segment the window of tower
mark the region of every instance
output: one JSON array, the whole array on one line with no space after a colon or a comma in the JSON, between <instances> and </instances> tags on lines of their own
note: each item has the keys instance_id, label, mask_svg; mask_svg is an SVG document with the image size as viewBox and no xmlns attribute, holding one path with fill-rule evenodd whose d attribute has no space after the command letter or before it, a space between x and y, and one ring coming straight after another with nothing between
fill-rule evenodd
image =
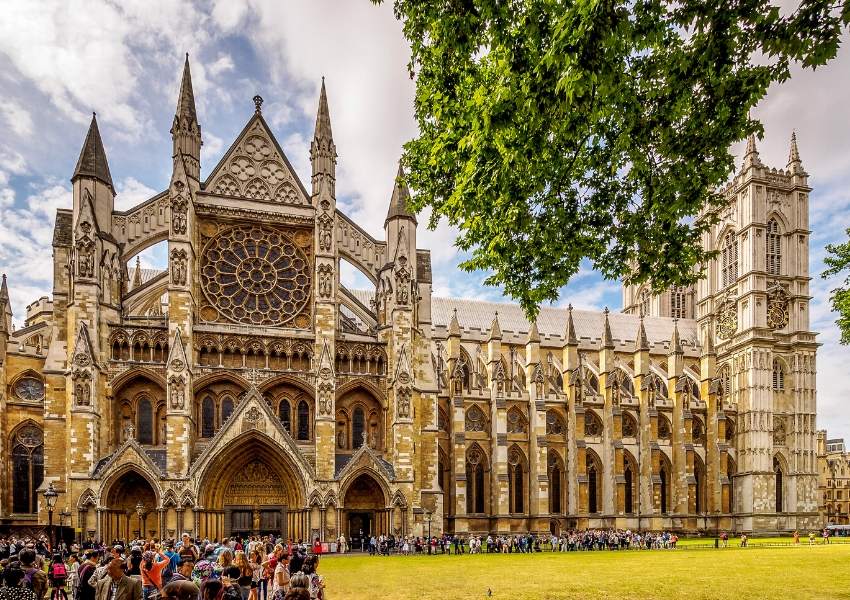
<instances>
[{"instance_id":1,"label":"window of tower","mask_svg":"<svg viewBox=\"0 0 850 600\"><path fill-rule=\"evenodd\" d=\"M782 364L779 360L773 360L772 377L772 389L775 391L784 391L784 370Z\"/></svg>"},{"instance_id":2,"label":"window of tower","mask_svg":"<svg viewBox=\"0 0 850 600\"><path fill-rule=\"evenodd\" d=\"M671 291L671 318L684 319L686 318L686 288L683 286L674 286Z\"/></svg>"},{"instance_id":3,"label":"window of tower","mask_svg":"<svg viewBox=\"0 0 850 600\"><path fill-rule=\"evenodd\" d=\"M727 287L735 283L738 277L738 249L736 237L734 232L728 232L724 238L721 251L721 287Z\"/></svg>"},{"instance_id":4,"label":"window of tower","mask_svg":"<svg viewBox=\"0 0 850 600\"><path fill-rule=\"evenodd\" d=\"M769 275L780 275L781 271L781 239L779 225L776 219L770 219L767 226L766 243L766 269Z\"/></svg>"},{"instance_id":5,"label":"window of tower","mask_svg":"<svg viewBox=\"0 0 850 600\"><path fill-rule=\"evenodd\" d=\"M640 292L639 301L640 314L644 316L648 316L649 314L651 296L649 291L645 289Z\"/></svg>"}]
</instances>

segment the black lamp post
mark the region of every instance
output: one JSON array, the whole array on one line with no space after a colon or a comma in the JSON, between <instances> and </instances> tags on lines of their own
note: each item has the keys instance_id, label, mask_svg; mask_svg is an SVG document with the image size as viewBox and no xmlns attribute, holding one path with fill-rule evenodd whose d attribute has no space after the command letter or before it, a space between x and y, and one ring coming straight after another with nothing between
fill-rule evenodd
<instances>
[{"instance_id":1,"label":"black lamp post","mask_svg":"<svg viewBox=\"0 0 850 600\"><path fill-rule=\"evenodd\" d=\"M136 506L136 511L139 521L139 537L142 537L144 534L144 530L143 519L145 512L145 507L143 503L139 501Z\"/></svg>"},{"instance_id":2,"label":"black lamp post","mask_svg":"<svg viewBox=\"0 0 850 600\"><path fill-rule=\"evenodd\" d=\"M51 481L43 493L48 513L48 522L50 545L51 553L53 552L54 544L53 519L53 512L58 496L53 484Z\"/></svg>"}]
</instances>

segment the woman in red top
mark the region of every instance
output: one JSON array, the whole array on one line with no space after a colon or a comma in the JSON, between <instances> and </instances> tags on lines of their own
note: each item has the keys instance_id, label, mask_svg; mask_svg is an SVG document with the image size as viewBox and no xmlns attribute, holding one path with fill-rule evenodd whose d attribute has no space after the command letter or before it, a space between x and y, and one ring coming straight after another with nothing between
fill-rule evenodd
<instances>
[{"instance_id":1,"label":"woman in red top","mask_svg":"<svg viewBox=\"0 0 850 600\"><path fill-rule=\"evenodd\" d=\"M142 563L140 569L142 578L143 592L143 599L146 600L154 592L160 592L163 586L162 573L169 564L171 559L158 548L156 553L152 551L148 551L144 553Z\"/></svg>"}]
</instances>

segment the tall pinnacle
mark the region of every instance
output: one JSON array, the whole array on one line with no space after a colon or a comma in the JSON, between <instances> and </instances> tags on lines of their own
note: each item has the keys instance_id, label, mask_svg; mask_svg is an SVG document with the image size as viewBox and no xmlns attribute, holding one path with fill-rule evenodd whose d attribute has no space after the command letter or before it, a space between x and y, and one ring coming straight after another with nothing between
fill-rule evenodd
<instances>
[{"instance_id":1,"label":"tall pinnacle","mask_svg":"<svg viewBox=\"0 0 850 600\"><path fill-rule=\"evenodd\" d=\"M460 336L461 333L458 319L457 318L457 311L458 310L454 309L452 318L449 325L448 332L448 336Z\"/></svg>"},{"instance_id":2,"label":"tall pinnacle","mask_svg":"<svg viewBox=\"0 0 850 600\"><path fill-rule=\"evenodd\" d=\"M670 354L683 354L683 349L681 344L680 337L678 329L678 319L673 319L674 326L672 335L670 343Z\"/></svg>"},{"instance_id":3,"label":"tall pinnacle","mask_svg":"<svg viewBox=\"0 0 850 600\"><path fill-rule=\"evenodd\" d=\"M133 277L132 283L133 289L138 288L142 283L142 279L141 270L140 259L137 255L136 262Z\"/></svg>"},{"instance_id":4,"label":"tall pinnacle","mask_svg":"<svg viewBox=\"0 0 850 600\"><path fill-rule=\"evenodd\" d=\"M187 52L184 66L176 112L176 116L180 122L181 126L189 126L193 123L197 123L197 116L190 69L188 52Z\"/></svg>"},{"instance_id":5,"label":"tall pinnacle","mask_svg":"<svg viewBox=\"0 0 850 600\"><path fill-rule=\"evenodd\" d=\"M578 342L574 324L572 312L573 312L573 308L572 304L568 304L568 317L565 335L567 345L572 346L577 346Z\"/></svg>"},{"instance_id":6,"label":"tall pinnacle","mask_svg":"<svg viewBox=\"0 0 850 600\"><path fill-rule=\"evenodd\" d=\"M792 132L788 162L786 167L788 171L790 171L792 175L804 175L806 174L803 168L797 144L796 134L793 130Z\"/></svg>"},{"instance_id":7,"label":"tall pinnacle","mask_svg":"<svg viewBox=\"0 0 850 600\"><path fill-rule=\"evenodd\" d=\"M711 323L708 328L706 328L701 346L701 350L700 357L711 356L715 354L715 350L713 341L713 337L711 331Z\"/></svg>"},{"instance_id":8,"label":"tall pinnacle","mask_svg":"<svg viewBox=\"0 0 850 600\"><path fill-rule=\"evenodd\" d=\"M404 174L401 161L399 161L397 176L396 175L394 186L386 219L401 217L409 218L416 222L416 218L409 208L409 201L410 195L409 190L404 180Z\"/></svg>"},{"instance_id":9,"label":"tall pinnacle","mask_svg":"<svg viewBox=\"0 0 850 600\"><path fill-rule=\"evenodd\" d=\"M491 340L502 339L502 333L499 322L498 315L498 311L496 311L492 322L491 327L489 338Z\"/></svg>"},{"instance_id":10,"label":"tall pinnacle","mask_svg":"<svg viewBox=\"0 0 850 600\"><path fill-rule=\"evenodd\" d=\"M762 163L756 145L756 139L754 134L750 134L747 139L747 143L746 150L743 161L742 168L744 170L753 166L760 166Z\"/></svg>"},{"instance_id":11,"label":"tall pinnacle","mask_svg":"<svg viewBox=\"0 0 850 600\"><path fill-rule=\"evenodd\" d=\"M635 344L635 351L650 351L649 343L644 323L644 318L641 313L640 320L639 329L637 337Z\"/></svg>"},{"instance_id":12,"label":"tall pinnacle","mask_svg":"<svg viewBox=\"0 0 850 600\"><path fill-rule=\"evenodd\" d=\"M319 103L315 126L314 137L315 140L327 140L332 142L333 139L325 83L323 76L321 86Z\"/></svg>"},{"instance_id":13,"label":"tall pinnacle","mask_svg":"<svg viewBox=\"0 0 850 600\"><path fill-rule=\"evenodd\" d=\"M92 117L88 132L71 179L72 182L81 177L89 177L100 181L114 190L114 186L112 180L102 140L100 135L95 112Z\"/></svg>"},{"instance_id":14,"label":"tall pinnacle","mask_svg":"<svg viewBox=\"0 0 850 600\"><path fill-rule=\"evenodd\" d=\"M536 320L531 325L530 330L528 336L528 343L537 343L539 344L541 340Z\"/></svg>"},{"instance_id":15,"label":"tall pinnacle","mask_svg":"<svg viewBox=\"0 0 850 600\"><path fill-rule=\"evenodd\" d=\"M602 349L613 349L614 345L609 319L609 309L606 307L604 310L604 329L602 343Z\"/></svg>"}]
</instances>

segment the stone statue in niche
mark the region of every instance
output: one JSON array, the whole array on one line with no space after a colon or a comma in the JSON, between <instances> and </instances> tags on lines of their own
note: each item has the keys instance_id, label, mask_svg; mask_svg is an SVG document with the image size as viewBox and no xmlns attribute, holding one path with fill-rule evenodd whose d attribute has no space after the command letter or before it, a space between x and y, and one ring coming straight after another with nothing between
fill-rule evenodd
<instances>
[{"instance_id":1,"label":"stone statue in niche","mask_svg":"<svg viewBox=\"0 0 850 600\"><path fill-rule=\"evenodd\" d=\"M185 401L184 398L184 389L185 385L182 376L173 375L169 381L169 393L171 408L174 409L180 409L184 408Z\"/></svg>"},{"instance_id":2,"label":"stone statue in niche","mask_svg":"<svg viewBox=\"0 0 850 600\"><path fill-rule=\"evenodd\" d=\"M176 285L186 285L187 277L187 260L188 256L186 251L182 249L174 249L171 253L171 260L172 282Z\"/></svg>"}]
</instances>

